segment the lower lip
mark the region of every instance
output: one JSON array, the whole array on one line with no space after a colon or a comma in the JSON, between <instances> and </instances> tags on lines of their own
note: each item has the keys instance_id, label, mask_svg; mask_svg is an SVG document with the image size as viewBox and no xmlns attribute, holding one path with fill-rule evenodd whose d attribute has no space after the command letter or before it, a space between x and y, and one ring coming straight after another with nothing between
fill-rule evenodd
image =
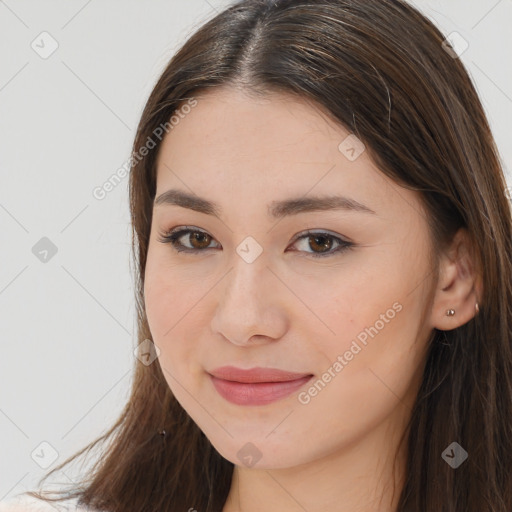
<instances>
[{"instance_id":1,"label":"lower lip","mask_svg":"<svg viewBox=\"0 0 512 512\"><path fill-rule=\"evenodd\" d=\"M284 382L244 383L223 380L210 375L213 384L219 394L228 401L237 405L265 405L283 399L296 391L309 381L313 376L306 376L296 380Z\"/></svg>"}]
</instances>

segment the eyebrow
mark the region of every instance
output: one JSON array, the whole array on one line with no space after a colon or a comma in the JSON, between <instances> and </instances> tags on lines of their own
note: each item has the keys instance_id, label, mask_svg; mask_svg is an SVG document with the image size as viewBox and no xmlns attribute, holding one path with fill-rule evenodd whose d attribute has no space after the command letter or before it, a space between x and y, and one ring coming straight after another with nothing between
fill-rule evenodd
<instances>
[{"instance_id":1,"label":"eyebrow","mask_svg":"<svg viewBox=\"0 0 512 512\"><path fill-rule=\"evenodd\" d=\"M268 207L268 215L276 219L283 218L283 217L302 213L318 211L339 210L376 214L372 209L353 199L342 196L306 196L271 202ZM201 197L176 189L170 189L156 197L154 201L154 206L163 205L175 205L209 215L220 217L222 210L218 204Z\"/></svg>"}]
</instances>

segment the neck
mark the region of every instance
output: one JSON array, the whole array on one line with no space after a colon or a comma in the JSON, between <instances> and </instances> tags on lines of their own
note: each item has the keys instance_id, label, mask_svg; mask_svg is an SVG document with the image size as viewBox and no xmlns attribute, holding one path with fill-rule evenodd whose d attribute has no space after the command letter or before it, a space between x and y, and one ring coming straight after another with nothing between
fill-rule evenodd
<instances>
[{"instance_id":1,"label":"neck","mask_svg":"<svg viewBox=\"0 0 512 512\"><path fill-rule=\"evenodd\" d=\"M222 512L305 512L395 512L404 483L407 445L406 438L399 448L400 436L406 427L405 423L407 415L401 417L399 424L390 417L366 435L348 445L344 445L324 456L308 463L289 468L253 469L235 465L230 492ZM396 467L392 466L396 455ZM403 404L396 406L404 408Z\"/></svg>"}]
</instances>

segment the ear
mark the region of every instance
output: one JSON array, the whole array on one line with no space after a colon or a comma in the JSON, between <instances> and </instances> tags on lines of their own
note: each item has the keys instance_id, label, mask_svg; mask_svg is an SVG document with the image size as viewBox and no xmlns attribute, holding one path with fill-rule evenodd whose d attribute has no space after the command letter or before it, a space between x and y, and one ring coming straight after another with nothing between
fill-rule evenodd
<instances>
[{"instance_id":1,"label":"ear","mask_svg":"<svg viewBox=\"0 0 512 512\"><path fill-rule=\"evenodd\" d=\"M454 237L449 249L441 255L439 263L439 278L437 283L432 306L431 319L432 327L442 330L451 330L465 324L477 314L476 305L482 295L482 283L481 276L477 271L472 244L466 228L460 228ZM455 314L451 316L446 315L447 310L454 310Z\"/></svg>"}]
</instances>

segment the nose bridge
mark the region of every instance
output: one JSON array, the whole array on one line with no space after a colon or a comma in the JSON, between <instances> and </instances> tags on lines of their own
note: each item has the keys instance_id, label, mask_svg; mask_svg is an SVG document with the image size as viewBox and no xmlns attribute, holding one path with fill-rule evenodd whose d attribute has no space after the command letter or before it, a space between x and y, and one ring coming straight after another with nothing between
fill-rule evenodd
<instances>
[{"instance_id":1,"label":"nose bridge","mask_svg":"<svg viewBox=\"0 0 512 512\"><path fill-rule=\"evenodd\" d=\"M269 262L267 256L268 252L264 250L263 246L252 236L247 236L235 247L230 259L232 264L232 268L227 277L228 281L226 292L226 296L243 294L245 289L249 294L256 290L259 283L268 278L269 271L267 267Z\"/></svg>"},{"instance_id":2,"label":"nose bridge","mask_svg":"<svg viewBox=\"0 0 512 512\"><path fill-rule=\"evenodd\" d=\"M270 272L267 267L267 260L262 254L252 261L244 259L244 257L236 254L233 259L232 269L227 276L227 283L223 292L223 296L220 302L227 303L234 300L239 307L243 309L245 305L249 305L256 299L268 301L266 294L260 292L264 289L264 285L268 279Z\"/></svg>"},{"instance_id":3,"label":"nose bridge","mask_svg":"<svg viewBox=\"0 0 512 512\"><path fill-rule=\"evenodd\" d=\"M283 324L282 315L279 314L275 293L270 292L273 288L269 280L275 278L267 267L268 262L264 254L258 255L254 260L244 259L243 255L235 254L231 269L225 277L225 284L220 290L220 294L212 323L212 327L215 332L220 333L233 343L242 344L248 341L252 336L257 335L263 337L279 337Z\"/></svg>"}]
</instances>

